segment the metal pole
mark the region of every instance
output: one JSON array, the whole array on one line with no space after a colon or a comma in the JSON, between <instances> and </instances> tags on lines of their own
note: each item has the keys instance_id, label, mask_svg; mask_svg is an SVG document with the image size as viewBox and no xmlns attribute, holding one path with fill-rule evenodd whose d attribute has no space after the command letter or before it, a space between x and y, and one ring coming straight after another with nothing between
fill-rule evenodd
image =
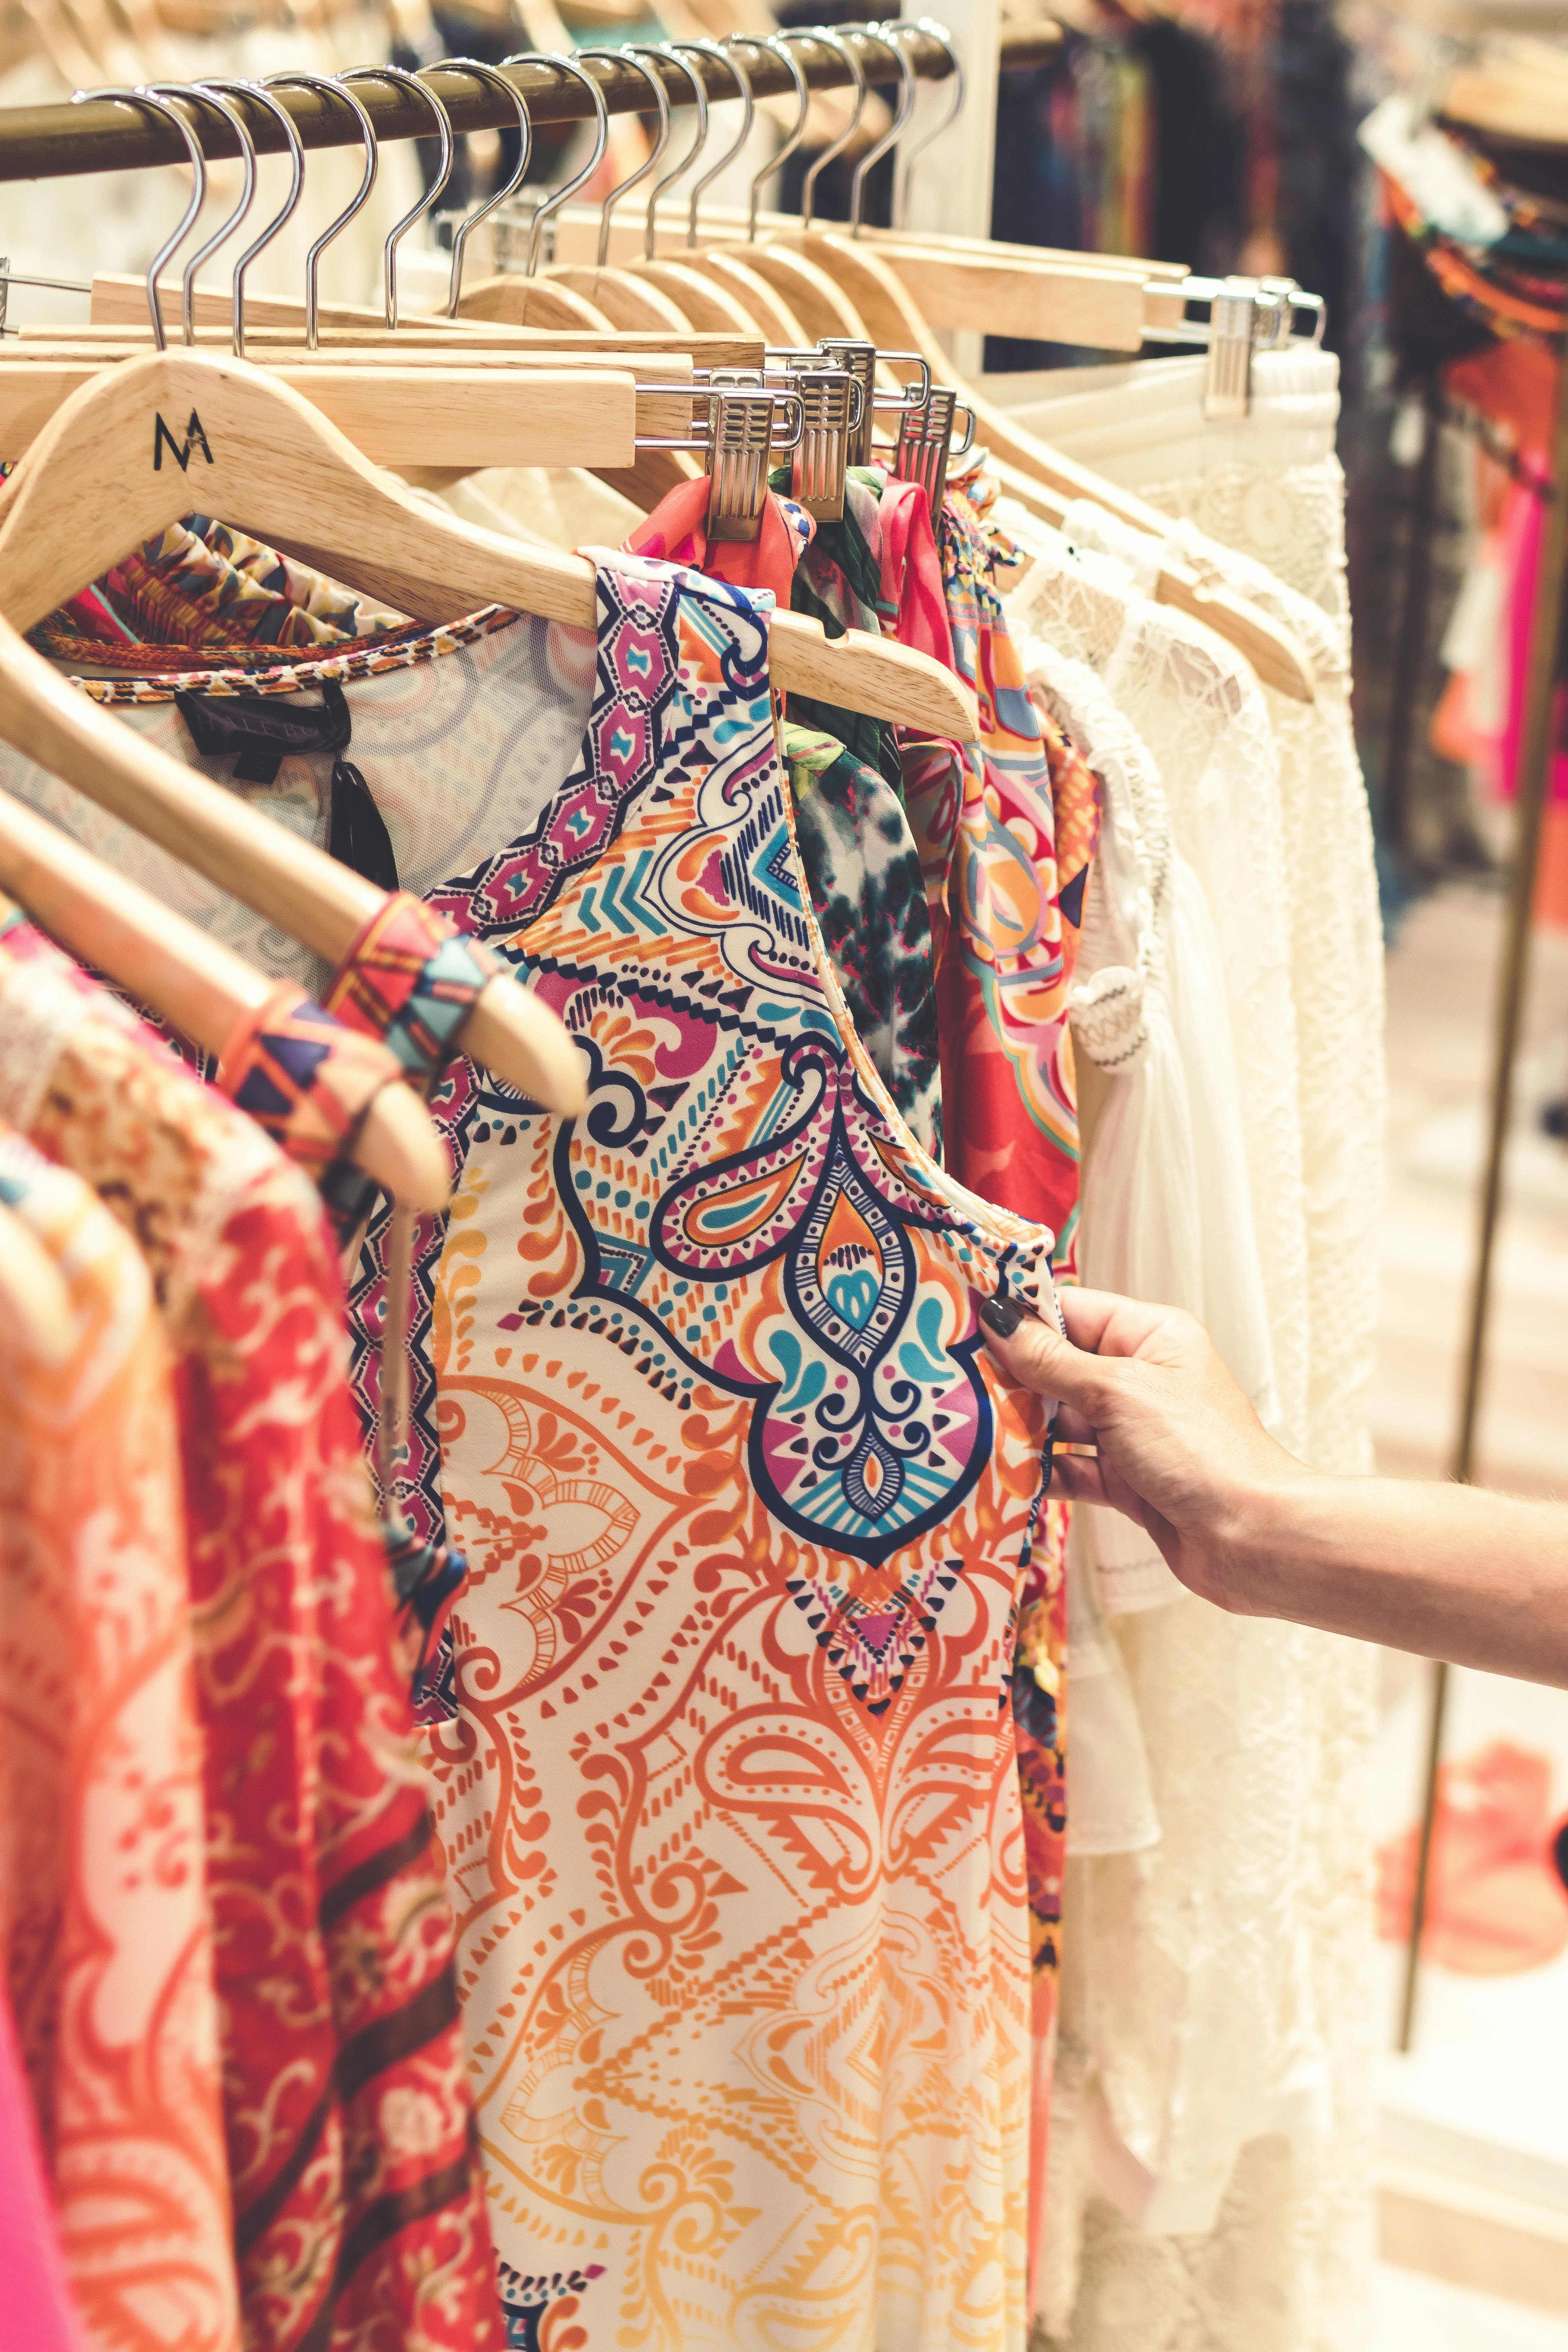
<instances>
[{"instance_id":1,"label":"metal pole","mask_svg":"<svg viewBox=\"0 0 1568 2352\"><path fill-rule=\"evenodd\" d=\"M0 110L0 182L182 163L188 155L174 127L112 100L88 101ZM594 109L587 90L542 59L510 67L505 76L523 96L534 124L588 118ZM516 110L493 89L477 88L473 77L435 67L428 76L459 132L516 125ZM319 92L292 90L278 93L305 147L359 145L362 132L352 110ZM416 97L393 86L364 86L359 94L379 140L430 136L430 112ZM651 110L647 76L632 67L596 62L592 69L609 112ZM828 47L796 42L794 53L812 89L850 85L851 70ZM851 44L872 86L900 82L900 64L886 45L848 26L838 36ZM1050 24L1003 35L1003 61L1022 63L1054 56L1061 42L1059 27ZM911 32L900 45L921 79L943 79L952 71L949 52L931 36ZM747 50L746 66L756 97L794 94L795 83L784 60ZM235 130L213 110L204 110L194 128L209 159L240 152ZM240 100L257 152L284 152L287 137L274 116ZM719 59L703 57L693 61L715 102L741 94L740 85ZM693 103L690 84L679 67L655 64L674 106Z\"/></svg>"},{"instance_id":2,"label":"metal pole","mask_svg":"<svg viewBox=\"0 0 1568 2352\"><path fill-rule=\"evenodd\" d=\"M1531 916L1541 835L1552 761L1552 730L1568 557L1568 341L1559 354L1557 397L1550 479L1531 624L1517 791L1516 833L1494 1035L1489 1138L1482 1192L1459 1425L1451 1474L1458 1483L1472 1483L1504 1152L1512 1106L1513 1078L1525 998ZM1423 1811L1405 1967L1398 2048L1408 2052L1413 2035L1422 1935L1425 1928L1448 1674L1446 1664L1435 1668Z\"/></svg>"}]
</instances>

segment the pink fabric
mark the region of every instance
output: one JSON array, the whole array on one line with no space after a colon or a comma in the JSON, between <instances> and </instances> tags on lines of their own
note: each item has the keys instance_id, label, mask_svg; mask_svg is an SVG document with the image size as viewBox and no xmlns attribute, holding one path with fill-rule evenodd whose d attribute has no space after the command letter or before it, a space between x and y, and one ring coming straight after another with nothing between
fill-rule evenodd
<instances>
[{"instance_id":1,"label":"pink fabric","mask_svg":"<svg viewBox=\"0 0 1568 2352\"><path fill-rule=\"evenodd\" d=\"M706 526L710 482L706 477L676 486L622 544L622 551L683 565L731 584L773 591L777 609L789 611L794 568L809 540L808 519L793 503L788 506L772 490L767 494L760 537L752 543L709 539Z\"/></svg>"},{"instance_id":2,"label":"pink fabric","mask_svg":"<svg viewBox=\"0 0 1568 2352\"><path fill-rule=\"evenodd\" d=\"M83 2352L83 2338L68 2284L54 2211L46 2188L37 2117L23 2074L8 2001L0 1993L0 2308L4 2308L5 2341L29 2352Z\"/></svg>"},{"instance_id":3,"label":"pink fabric","mask_svg":"<svg viewBox=\"0 0 1568 2352\"><path fill-rule=\"evenodd\" d=\"M1500 530L1510 580L1506 627L1509 676L1507 714L1500 747L1498 786L1503 797L1512 797L1518 789L1529 667L1531 628L1535 604L1545 505L1531 488L1514 485ZM1549 780L1550 799L1558 803L1568 803L1568 690L1560 688L1555 698L1552 730L1554 751Z\"/></svg>"},{"instance_id":4,"label":"pink fabric","mask_svg":"<svg viewBox=\"0 0 1568 2352\"><path fill-rule=\"evenodd\" d=\"M917 483L889 479L879 499L882 609L897 614L894 633L900 645L932 655L952 671L956 669L942 569L926 494Z\"/></svg>"}]
</instances>

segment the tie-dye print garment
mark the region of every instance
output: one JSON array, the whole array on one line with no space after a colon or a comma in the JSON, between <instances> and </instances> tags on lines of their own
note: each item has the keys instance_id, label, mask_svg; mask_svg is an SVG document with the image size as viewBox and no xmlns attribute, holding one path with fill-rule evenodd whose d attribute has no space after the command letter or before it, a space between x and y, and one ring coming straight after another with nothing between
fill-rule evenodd
<instances>
[{"instance_id":1,"label":"tie-dye print garment","mask_svg":"<svg viewBox=\"0 0 1568 2352\"><path fill-rule=\"evenodd\" d=\"M956 665L979 701L982 742L965 751L957 772L941 756L904 770L912 825L930 867L945 877L949 922L939 967L946 1154L954 1174L985 1196L1052 1224L1061 1250L1069 1246L1079 1192L1077 1109L1067 1000L1070 978L1058 895L1053 800L1043 728L1005 625L995 583L998 544L962 489L949 491L941 520L940 539Z\"/></svg>"},{"instance_id":2,"label":"tie-dye print garment","mask_svg":"<svg viewBox=\"0 0 1568 2352\"><path fill-rule=\"evenodd\" d=\"M459 1909L462 1987L504 2290L521 2336L566 2303L587 2351L711 2352L787 2340L904 2352L1022 2347L1030 1979L1017 1776L1008 1691L1016 1595L1041 1507L1038 1407L996 1380L977 1338L973 1290L1015 1289L1049 1312L1048 1234L969 1201L908 1139L847 1016L808 912L770 715L763 615L747 593L668 567L602 559L596 678L582 762L613 824L609 840L576 870L540 871L525 840L489 868L486 899L519 912L487 933L579 1038L593 1084L586 1117L563 1123L484 1081L440 1265L435 1343L448 1509L472 1572L456 1617L455 1718L430 1736Z\"/></svg>"},{"instance_id":3,"label":"tie-dye print garment","mask_svg":"<svg viewBox=\"0 0 1568 2352\"><path fill-rule=\"evenodd\" d=\"M931 934L919 857L900 798L876 772L859 763L832 737L786 722L782 734L783 753L794 800L797 845L811 901L851 1019L904 1121L933 1160L942 1159L941 1088Z\"/></svg>"}]
</instances>

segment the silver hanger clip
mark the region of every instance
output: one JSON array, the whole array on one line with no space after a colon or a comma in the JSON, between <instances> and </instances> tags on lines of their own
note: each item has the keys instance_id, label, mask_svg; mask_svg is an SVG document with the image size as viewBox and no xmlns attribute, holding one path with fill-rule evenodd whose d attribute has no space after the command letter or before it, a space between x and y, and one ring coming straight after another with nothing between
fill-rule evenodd
<instances>
[{"instance_id":1,"label":"silver hanger clip","mask_svg":"<svg viewBox=\"0 0 1568 2352\"><path fill-rule=\"evenodd\" d=\"M753 372L713 371L706 389L710 408L707 450L710 487L707 523L710 539L752 544L760 535L774 450L785 453L800 449L805 435L805 410L801 394L765 384ZM793 431L781 440L774 439L780 409L793 419Z\"/></svg>"},{"instance_id":2,"label":"silver hanger clip","mask_svg":"<svg viewBox=\"0 0 1568 2352\"><path fill-rule=\"evenodd\" d=\"M852 447L867 420L868 396L861 380L813 348L769 348L764 354L765 372L800 397L804 425L792 467L791 498L817 521L841 519L844 509L846 475Z\"/></svg>"},{"instance_id":3,"label":"silver hanger clip","mask_svg":"<svg viewBox=\"0 0 1568 2352\"><path fill-rule=\"evenodd\" d=\"M1181 306L1181 316L1170 324L1146 323L1143 340L1206 347L1207 353L1203 411L1208 419L1244 418L1249 412L1252 361L1256 353L1301 345L1315 349L1323 340L1327 311L1321 298L1305 293L1291 278L1232 277L1220 280L1192 277L1176 283L1152 280L1144 289L1146 299L1165 305L1174 294ZM1191 303L1207 303L1208 320L1187 319L1186 309Z\"/></svg>"},{"instance_id":4,"label":"silver hanger clip","mask_svg":"<svg viewBox=\"0 0 1568 2352\"><path fill-rule=\"evenodd\" d=\"M835 364L792 368L789 382L802 403L803 428L792 466L792 498L818 521L843 518L850 437L865 422L868 404L861 385L853 375Z\"/></svg>"},{"instance_id":5,"label":"silver hanger clip","mask_svg":"<svg viewBox=\"0 0 1568 2352\"><path fill-rule=\"evenodd\" d=\"M901 417L897 445L889 471L894 478L917 482L926 491L934 529L941 514L950 458L967 454L974 443L975 422L973 411L965 410L967 427L963 440L954 447L952 437L958 407L956 392L950 387L932 386L921 406L906 408Z\"/></svg>"},{"instance_id":6,"label":"silver hanger clip","mask_svg":"<svg viewBox=\"0 0 1568 2352\"><path fill-rule=\"evenodd\" d=\"M881 352L871 341L845 337L821 337L816 348L835 365L844 368L862 387L863 404L859 419L850 428L847 464L860 467L871 463L874 412L900 414L924 406L931 389L931 369L921 355L912 352ZM917 380L898 395L878 394L875 388L876 367L880 361L915 365L920 373Z\"/></svg>"}]
</instances>

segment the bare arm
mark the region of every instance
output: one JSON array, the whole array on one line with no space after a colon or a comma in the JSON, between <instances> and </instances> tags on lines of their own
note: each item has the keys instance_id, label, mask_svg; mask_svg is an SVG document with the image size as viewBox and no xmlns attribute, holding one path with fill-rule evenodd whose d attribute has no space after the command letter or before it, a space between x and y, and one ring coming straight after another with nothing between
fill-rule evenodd
<instances>
[{"instance_id":1,"label":"bare arm","mask_svg":"<svg viewBox=\"0 0 1568 2352\"><path fill-rule=\"evenodd\" d=\"M1146 1528L1176 1576L1196 1594L1237 1613L1279 1617L1524 1679L1568 1687L1568 1505L1519 1501L1461 1486L1318 1475L1268 1436L1203 1330L1189 1316L1101 1293L1067 1289L1060 1295L1069 1341L1034 1319L1002 1332L990 1300L981 1309L987 1345L1003 1371L1022 1387L1062 1399L1058 1442L1094 1445L1096 1454L1058 1454L1058 1489L1073 1500L1117 1507Z\"/></svg>"}]
</instances>

